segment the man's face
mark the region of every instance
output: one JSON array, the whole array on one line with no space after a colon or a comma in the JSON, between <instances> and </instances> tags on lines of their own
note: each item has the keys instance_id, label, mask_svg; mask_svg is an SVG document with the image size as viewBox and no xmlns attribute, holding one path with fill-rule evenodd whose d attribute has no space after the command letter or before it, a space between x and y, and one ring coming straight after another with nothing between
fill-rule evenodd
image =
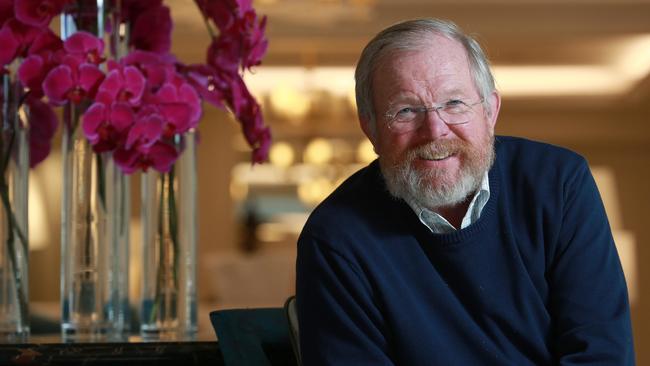
<instances>
[{"instance_id":1,"label":"man's face","mask_svg":"<svg viewBox=\"0 0 650 366\"><path fill-rule=\"evenodd\" d=\"M438 105L459 99L467 104L475 104L481 98L472 79L466 53L463 47L455 41L436 36L419 51L401 51L386 55L382 58L373 74L373 96L376 119L375 133L371 134L366 121L362 121L362 127L373 143L390 191L395 195L402 198L416 200L422 205L434 209L440 207L451 207L463 201L477 189L483 175L489 168L493 159L493 132L500 101L496 92L487 97L490 112L480 102L472 107L471 119L466 124L448 125L433 111L427 112L423 123L416 129L403 133L397 133L388 126L387 112L398 110L406 106L427 106Z\"/></svg>"}]
</instances>

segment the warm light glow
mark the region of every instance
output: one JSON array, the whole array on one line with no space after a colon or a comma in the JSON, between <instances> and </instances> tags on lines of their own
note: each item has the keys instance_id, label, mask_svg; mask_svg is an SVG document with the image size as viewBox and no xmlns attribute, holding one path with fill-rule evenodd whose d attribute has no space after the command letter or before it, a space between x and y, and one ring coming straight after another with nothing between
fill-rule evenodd
<instances>
[{"instance_id":1,"label":"warm light glow","mask_svg":"<svg viewBox=\"0 0 650 366\"><path fill-rule=\"evenodd\" d=\"M650 72L650 35L632 36L627 41L621 56L618 61L617 65L617 71L629 79L638 80L642 78Z\"/></svg>"},{"instance_id":2,"label":"warm light glow","mask_svg":"<svg viewBox=\"0 0 650 366\"><path fill-rule=\"evenodd\" d=\"M630 82L612 68L603 66L497 66L493 68L498 90L505 96L575 96L582 95L586 96L607 95L615 95L623 92L630 86Z\"/></svg>"},{"instance_id":3,"label":"warm light glow","mask_svg":"<svg viewBox=\"0 0 650 366\"><path fill-rule=\"evenodd\" d=\"M332 183L328 179L324 178L318 178L312 181L301 183L298 187L298 196L301 201L307 204L311 205L315 205L319 203L331 193L334 187Z\"/></svg>"},{"instance_id":4,"label":"warm light glow","mask_svg":"<svg viewBox=\"0 0 650 366\"><path fill-rule=\"evenodd\" d=\"M605 166L591 166L591 171L601 196L608 218L627 284L630 302L635 303L637 296L638 288L636 239L634 233L624 229L623 217L619 197L619 190L617 185L615 172L612 168Z\"/></svg>"},{"instance_id":5,"label":"warm light glow","mask_svg":"<svg viewBox=\"0 0 650 366\"><path fill-rule=\"evenodd\" d=\"M28 227L29 233L29 250L36 250L45 249L48 244L48 238L51 238L47 210L45 203L43 191L40 184L39 175L33 173L29 181L28 218L29 223Z\"/></svg>"},{"instance_id":6,"label":"warm light glow","mask_svg":"<svg viewBox=\"0 0 650 366\"><path fill-rule=\"evenodd\" d=\"M239 181L236 177L233 177L230 182L229 190L231 198L235 201L243 201L248 195L248 185Z\"/></svg>"},{"instance_id":7,"label":"warm light glow","mask_svg":"<svg viewBox=\"0 0 650 366\"><path fill-rule=\"evenodd\" d=\"M351 67L317 67L313 68L297 67L282 67L260 66L255 73L248 73L243 76L250 89L263 93L271 94L276 90L278 85L300 92L307 90L326 90L337 96L347 97L352 89L354 91L354 69Z\"/></svg>"},{"instance_id":8,"label":"warm light glow","mask_svg":"<svg viewBox=\"0 0 650 366\"><path fill-rule=\"evenodd\" d=\"M522 96L604 96L625 93L650 72L650 35L630 36L618 43L622 46L611 63L607 64L561 65L533 65L513 66L495 65L493 69L499 90L502 95L515 97ZM279 84L299 90L326 90L336 95L354 99L350 97L354 89L354 67L318 67L314 68L294 67L263 67L258 68L256 74L246 74L246 81L252 90L270 93Z\"/></svg>"},{"instance_id":9,"label":"warm light glow","mask_svg":"<svg viewBox=\"0 0 650 366\"><path fill-rule=\"evenodd\" d=\"M332 144L328 140L321 138L316 138L311 141L307 146L304 153L303 159L305 163L320 165L329 163L332 159L334 153Z\"/></svg>"},{"instance_id":10,"label":"warm light glow","mask_svg":"<svg viewBox=\"0 0 650 366\"><path fill-rule=\"evenodd\" d=\"M638 295L638 281L636 240L634 235L632 232L624 230L613 230L613 235L614 239L626 280L628 291L628 295L631 305L636 302Z\"/></svg>"},{"instance_id":11,"label":"warm light glow","mask_svg":"<svg viewBox=\"0 0 650 366\"><path fill-rule=\"evenodd\" d=\"M356 99L356 93L354 89L355 88L353 88L349 90L347 96L347 100L349 104L355 112L357 110Z\"/></svg>"},{"instance_id":12,"label":"warm light glow","mask_svg":"<svg viewBox=\"0 0 650 366\"><path fill-rule=\"evenodd\" d=\"M272 145L269 154L269 158L271 163L279 167L285 168L290 166L294 162L295 154L293 148L288 143L284 142L277 142Z\"/></svg>"},{"instance_id":13,"label":"warm light glow","mask_svg":"<svg viewBox=\"0 0 650 366\"><path fill-rule=\"evenodd\" d=\"M364 164L368 164L377 158L377 156L375 152L371 142L367 139L363 139L358 145L356 155L357 161Z\"/></svg>"},{"instance_id":14,"label":"warm light glow","mask_svg":"<svg viewBox=\"0 0 650 366\"><path fill-rule=\"evenodd\" d=\"M270 91L270 101L271 105L276 112L281 115L292 120L300 120L308 113L310 106L310 100L308 96L306 96L304 92L299 92L299 90L283 84Z\"/></svg>"}]
</instances>

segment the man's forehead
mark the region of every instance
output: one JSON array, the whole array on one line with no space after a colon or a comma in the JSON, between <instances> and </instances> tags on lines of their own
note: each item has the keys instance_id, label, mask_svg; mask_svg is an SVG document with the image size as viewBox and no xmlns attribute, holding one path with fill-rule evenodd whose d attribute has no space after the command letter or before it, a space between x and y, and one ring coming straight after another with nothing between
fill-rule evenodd
<instances>
[{"instance_id":1,"label":"man's forehead","mask_svg":"<svg viewBox=\"0 0 650 366\"><path fill-rule=\"evenodd\" d=\"M405 59L410 58L417 58L424 62L434 65L443 65L448 64L460 67L469 67L469 62L465 48L456 40L441 36L435 35L416 43L409 44L409 47L399 47L388 51L380 57L377 63L378 69L383 68L400 68Z\"/></svg>"},{"instance_id":2,"label":"man's forehead","mask_svg":"<svg viewBox=\"0 0 650 366\"><path fill-rule=\"evenodd\" d=\"M422 48L417 50L407 49L399 49L385 55L378 63L373 75L373 85L385 90L379 92L385 96L387 92L393 97L408 97L409 92L400 90L401 83L405 82L410 86L419 85L424 88L432 88L434 93L452 94L456 92L461 92L473 85L470 68L466 52L463 46L456 41L442 37L422 43Z\"/></svg>"}]
</instances>

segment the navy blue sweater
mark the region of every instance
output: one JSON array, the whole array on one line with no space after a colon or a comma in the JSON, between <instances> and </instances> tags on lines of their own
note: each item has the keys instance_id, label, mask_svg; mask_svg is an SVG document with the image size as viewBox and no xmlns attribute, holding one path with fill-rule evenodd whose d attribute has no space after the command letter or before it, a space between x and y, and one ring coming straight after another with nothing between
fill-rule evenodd
<instances>
[{"instance_id":1,"label":"navy blue sweater","mask_svg":"<svg viewBox=\"0 0 650 366\"><path fill-rule=\"evenodd\" d=\"M301 350L306 365L634 365L634 355L626 285L603 205L586 161L575 153L549 145L511 137L496 137L497 160L489 173L490 197L479 220L467 228L448 234L431 234L405 202L392 198L386 189L377 162L354 174L313 212L303 230L298 243L297 278L297 299Z\"/></svg>"}]
</instances>

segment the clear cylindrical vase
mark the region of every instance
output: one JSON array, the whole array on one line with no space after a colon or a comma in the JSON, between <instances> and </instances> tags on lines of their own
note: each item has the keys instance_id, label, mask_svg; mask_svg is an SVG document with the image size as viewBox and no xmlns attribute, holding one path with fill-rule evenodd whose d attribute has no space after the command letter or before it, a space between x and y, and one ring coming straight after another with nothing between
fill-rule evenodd
<instances>
[{"instance_id":1,"label":"clear cylindrical vase","mask_svg":"<svg viewBox=\"0 0 650 366\"><path fill-rule=\"evenodd\" d=\"M179 142L183 147L183 152L169 172L163 173L150 170L142 175L141 207L142 241L142 279L140 313L140 332L144 339L192 339L197 333L196 241L197 226L196 179L196 133L192 131L185 134Z\"/></svg>"},{"instance_id":2,"label":"clear cylindrical vase","mask_svg":"<svg viewBox=\"0 0 650 366\"><path fill-rule=\"evenodd\" d=\"M70 105L64 109L63 157L62 238L61 288L62 314L62 335L67 340L101 340L120 339L127 335L129 322L128 276L128 222L130 205L128 177L121 173L109 154L96 154L81 131L79 124L84 106Z\"/></svg>"},{"instance_id":3,"label":"clear cylindrical vase","mask_svg":"<svg viewBox=\"0 0 650 366\"><path fill-rule=\"evenodd\" d=\"M130 322L129 289L129 227L130 203L129 178L116 166L109 153L99 154L93 151L81 128L81 118L91 101L87 101L77 104L69 104L64 107L64 122L62 142L63 160L63 181L61 247L62 252L61 275L62 333L65 340L79 341L96 340L122 340L128 335ZM88 31L106 39L108 44L113 36L104 34L106 9L104 0L91 1L76 1L67 6L61 18L61 34L64 39L77 31Z\"/></svg>"},{"instance_id":4,"label":"clear cylindrical vase","mask_svg":"<svg viewBox=\"0 0 650 366\"><path fill-rule=\"evenodd\" d=\"M15 76L19 60L9 66L9 72L1 76L2 86L0 97L2 108L0 112L0 124L2 128L0 134L0 340L23 339L29 335L28 290L28 173L29 166L28 107L24 104L25 90Z\"/></svg>"}]
</instances>

